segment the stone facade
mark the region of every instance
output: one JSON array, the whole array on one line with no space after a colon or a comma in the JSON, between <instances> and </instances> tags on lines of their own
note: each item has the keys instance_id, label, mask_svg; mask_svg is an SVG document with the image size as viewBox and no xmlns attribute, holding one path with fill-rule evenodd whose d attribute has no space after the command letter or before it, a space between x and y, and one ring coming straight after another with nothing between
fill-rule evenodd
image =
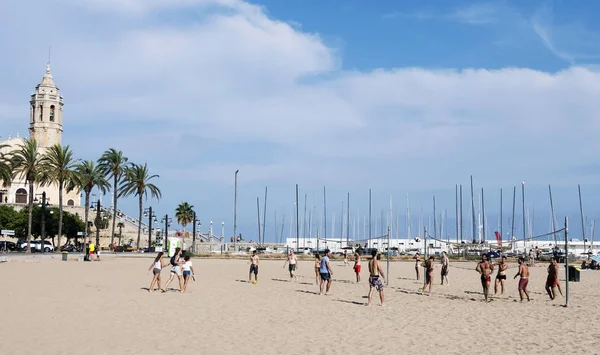
<instances>
[{"instance_id":1,"label":"stone facade","mask_svg":"<svg viewBox=\"0 0 600 355\"><path fill-rule=\"evenodd\" d=\"M40 154L44 154L46 149L56 144L62 144L63 123L62 119L63 107L63 99L58 88L55 84L50 69L50 64L47 64L45 73L40 84L37 85L30 99L30 112L29 127L30 139L35 139L40 149ZM0 188L0 203L19 204L27 204L29 189L24 179L18 177L6 188ZM36 185L33 190L36 197L41 198L41 194L45 192L49 204L58 205L59 195L57 185L43 186ZM79 192L73 191L68 193L65 189L63 193L63 205L68 206L80 206L81 196ZM19 147L24 139L17 137L0 142L0 145L6 145L0 152L5 154Z\"/></svg>"}]
</instances>

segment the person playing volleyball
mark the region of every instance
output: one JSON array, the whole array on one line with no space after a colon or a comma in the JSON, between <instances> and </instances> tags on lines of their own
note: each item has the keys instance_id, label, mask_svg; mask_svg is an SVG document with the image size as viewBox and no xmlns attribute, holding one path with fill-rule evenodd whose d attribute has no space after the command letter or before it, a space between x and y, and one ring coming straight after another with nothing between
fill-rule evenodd
<instances>
[{"instance_id":1,"label":"person playing volleyball","mask_svg":"<svg viewBox=\"0 0 600 355\"><path fill-rule=\"evenodd\" d=\"M358 251L355 251L354 262L354 264L353 269L356 275L356 282L358 283L360 282L361 262L361 257Z\"/></svg>"},{"instance_id":2,"label":"person playing volleyball","mask_svg":"<svg viewBox=\"0 0 600 355\"><path fill-rule=\"evenodd\" d=\"M374 250L370 253L372 257L368 264L369 268L369 285L370 287L368 297L368 301L367 306L371 304L372 294L375 289L378 291L380 298L381 305L383 306L384 302L384 298L382 278L385 282L385 276L383 270L379 261L377 258L377 252L378 251Z\"/></svg>"}]
</instances>

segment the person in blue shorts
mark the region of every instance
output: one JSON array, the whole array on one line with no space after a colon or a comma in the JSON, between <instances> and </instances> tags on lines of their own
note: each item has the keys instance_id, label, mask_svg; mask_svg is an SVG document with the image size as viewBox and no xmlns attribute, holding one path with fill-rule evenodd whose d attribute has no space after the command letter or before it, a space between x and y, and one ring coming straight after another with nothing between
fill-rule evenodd
<instances>
[{"instance_id":1,"label":"person in blue shorts","mask_svg":"<svg viewBox=\"0 0 600 355\"><path fill-rule=\"evenodd\" d=\"M330 291L333 273L330 266L330 259L331 253L329 249L325 249L325 254L321 260L320 263L319 273L321 278L319 295L323 294L323 289L326 283L325 295L330 295Z\"/></svg>"}]
</instances>

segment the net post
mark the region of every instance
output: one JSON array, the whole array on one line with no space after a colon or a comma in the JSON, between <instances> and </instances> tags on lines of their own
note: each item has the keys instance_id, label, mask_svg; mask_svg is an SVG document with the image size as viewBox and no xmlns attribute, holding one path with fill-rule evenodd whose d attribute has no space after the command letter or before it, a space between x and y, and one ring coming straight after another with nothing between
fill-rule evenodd
<instances>
[{"instance_id":1,"label":"net post","mask_svg":"<svg viewBox=\"0 0 600 355\"><path fill-rule=\"evenodd\" d=\"M565 298L565 307L568 307L569 299L569 270L568 249L568 216L566 216L565 219L565 227L564 225L565 231L565 269L566 279Z\"/></svg>"},{"instance_id":2,"label":"net post","mask_svg":"<svg viewBox=\"0 0 600 355\"><path fill-rule=\"evenodd\" d=\"M387 272L386 282L386 286L389 286L390 270L390 226L388 226L387 231L388 248L387 249L387 269L386 274Z\"/></svg>"},{"instance_id":3,"label":"net post","mask_svg":"<svg viewBox=\"0 0 600 355\"><path fill-rule=\"evenodd\" d=\"M424 232L423 236L424 244L424 250L423 269L424 267L423 276L424 284L423 288L423 292L424 292L426 284L426 271L427 273L426 265L425 261L427 260L427 229L428 228L424 227Z\"/></svg>"}]
</instances>

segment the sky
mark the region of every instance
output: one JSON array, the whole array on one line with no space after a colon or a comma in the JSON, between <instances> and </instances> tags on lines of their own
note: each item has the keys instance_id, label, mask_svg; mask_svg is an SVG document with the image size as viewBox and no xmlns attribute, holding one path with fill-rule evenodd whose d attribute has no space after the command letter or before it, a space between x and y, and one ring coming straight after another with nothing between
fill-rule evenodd
<instances>
[{"instance_id":1,"label":"sky","mask_svg":"<svg viewBox=\"0 0 600 355\"><path fill-rule=\"evenodd\" d=\"M264 204L264 188L268 187L266 240L273 240L283 218L287 238L296 196L295 184L299 184L300 220L304 214L304 196L316 217L323 214L323 186L327 187L328 224L340 213L349 192L351 221L365 218L368 207L368 190L372 188L373 216L391 207L403 233L408 195L414 231L421 209L425 220L431 220L433 195L438 214L447 211L448 230L454 230L455 185L463 185L465 217L470 209L470 175L474 180L475 202L478 206L482 187L489 231L499 228L500 189L504 190L502 226L511 225L513 185L517 187L516 201L521 201L521 182L525 182L525 206L535 234L548 232L551 217L547 186L552 185L555 213L560 225L568 215L573 236L581 233L577 185L581 184L584 221L589 236L591 221L600 211L594 203L600 193L598 160L600 124L600 20L600 3L585 1L463 1L271 0L260 2L233 0L34 0L27 2L2 2L0 28L0 136L27 135L29 94L42 79L50 48L53 76L65 99L63 145L69 144L81 159L96 159L108 148L120 149L134 163L148 163L164 198L144 202L160 215L172 215L176 206L185 201L194 205L205 232L212 219L217 236L224 222L226 236L233 235L234 172L238 169L238 230L248 239L257 239L256 197ZM122 211L135 216L138 202L131 198L120 201Z\"/></svg>"}]
</instances>

